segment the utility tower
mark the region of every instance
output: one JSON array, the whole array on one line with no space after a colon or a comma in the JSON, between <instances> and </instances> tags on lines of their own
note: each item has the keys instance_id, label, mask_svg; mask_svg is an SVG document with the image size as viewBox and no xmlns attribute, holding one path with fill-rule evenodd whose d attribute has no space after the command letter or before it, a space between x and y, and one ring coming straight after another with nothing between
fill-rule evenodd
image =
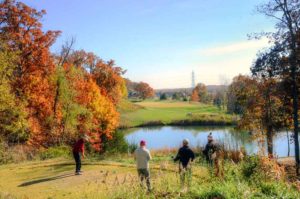
<instances>
[{"instance_id":1,"label":"utility tower","mask_svg":"<svg viewBox=\"0 0 300 199\"><path fill-rule=\"evenodd\" d=\"M192 75L191 84L192 88L195 88L195 75L194 71L192 71Z\"/></svg>"}]
</instances>

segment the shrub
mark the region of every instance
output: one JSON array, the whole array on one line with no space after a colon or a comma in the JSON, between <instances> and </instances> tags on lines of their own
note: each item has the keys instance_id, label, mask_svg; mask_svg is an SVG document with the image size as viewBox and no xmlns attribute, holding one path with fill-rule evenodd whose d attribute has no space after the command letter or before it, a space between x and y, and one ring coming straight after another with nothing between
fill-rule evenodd
<instances>
[{"instance_id":1,"label":"shrub","mask_svg":"<svg viewBox=\"0 0 300 199\"><path fill-rule=\"evenodd\" d=\"M128 146L128 151L129 153L133 153L138 147L138 144L136 143L129 143Z\"/></svg>"},{"instance_id":2,"label":"shrub","mask_svg":"<svg viewBox=\"0 0 300 199\"><path fill-rule=\"evenodd\" d=\"M71 151L70 147L66 146L54 146L56 147L51 147L40 153L40 157L42 160L55 158L62 157L70 157L71 155Z\"/></svg>"},{"instance_id":3,"label":"shrub","mask_svg":"<svg viewBox=\"0 0 300 199\"><path fill-rule=\"evenodd\" d=\"M9 160L8 153L7 155L7 150L8 146L7 145L4 141L0 140L0 164L4 164L8 162Z\"/></svg>"},{"instance_id":4,"label":"shrub","mask_svg":"<svg viewBox=\"0 0 300 199\"><path fill-rule=\"evenodd\" d=\"M251 156L247 156L243 162L241 167L242 173L245 178L250 178L256 171L259 165L259 157L255 155Z\"/></svg>"},{"instance_id":5,"label":"shrub","mask_svg":"<svg viewBox=\"0 0 300 199\"><path fill-rule=\"evenodd\" d=\"M219 191L214 190L207 192L195 198L204 199L225 199L226 197L222 195Z\"/></svg>"},{"instance_id":6,"label":"shrub","mask_svg":"<svg viewBox=\"0 0 300 199\"><path fill-rule=\"evenodd\" d=\"M36 156L37 150L30 146L26 145L21 145L23 144L9 146L6 141L0 140L0 164L15 163L24 162L22 161L30 160L34 159Z\"/></svg>"},{"instance_id":7,"label":"shrub","mask_svg":"<svg viewBox=\"0 0 300 199\"><path fill-rule=\"evenodd\" d=\"M120 131L116 131L113 135L112 139L108 140L106 140L103 144L103 152L106 153L114 154L117 153L126 153L128 151L129 145L126 140L124 135L125 134Z\"/></svg>"}]
</instances>

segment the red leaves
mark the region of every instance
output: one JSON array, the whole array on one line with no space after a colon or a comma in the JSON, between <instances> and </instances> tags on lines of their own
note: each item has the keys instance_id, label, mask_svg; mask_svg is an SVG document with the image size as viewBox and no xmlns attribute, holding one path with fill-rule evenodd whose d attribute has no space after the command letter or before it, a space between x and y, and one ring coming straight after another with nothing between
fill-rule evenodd
<instances>
[{"instance_id":1,"label":"red leaves","mask_svg":"<svg viewBox=\"0 0 300 199\"><path fill-rule=\"evenodd\" d=\"M143 99L149 98L154 96L155 95L154 90L154 89L150 87L150 85L144 82L142 82L138 83L135 87L135 89L139 94L139 96Z\"/></svg>"},{"instance_id":2,"label":"red leaves","mask_svg":"<svg viewBox=\"0 0 300 199\"><path fill-rule=\"evenodd\" d=\"M116 109L116 105L122 97L126 95L126 89L124 80L121 76L124 72L121 67L114 67L114 61L104 61L92 53L88 53L82 50L71 52L62 65L56 68L55 63L60 63L51 54L49 48L55 41L61 31L51 31L43 32L42 27L41 19L46 12L45 10L39 11L28 6L23 3L12 0L7 0L0 3L0 36L8 46L8 50L12 52L18 52L18 58L15 64L17 66L13 73L15 77L11 82L12 87L16 97L26 101L26 110L28 113L28 117L30 137L29 144L48 147L52 144L58 144L64 138L66 143L76 136L78 125L87 133L91 135L95 149L100 150L101 137L110 138L118 125L119 115ZM59 81L63 81L63 86L59 85Z\"/></svg>"}]
</instances>

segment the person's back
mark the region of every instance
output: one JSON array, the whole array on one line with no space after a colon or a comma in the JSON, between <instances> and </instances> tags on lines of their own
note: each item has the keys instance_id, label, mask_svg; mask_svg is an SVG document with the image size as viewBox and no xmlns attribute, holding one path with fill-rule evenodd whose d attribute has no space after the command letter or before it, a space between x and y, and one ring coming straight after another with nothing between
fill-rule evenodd
<instances>
[{"instance_id":1,"label":"person's back","mask_svg":"<svg viewBox=\"0 0 300 199\"><path fill-rule=\"evenodd\" d=\"M184 168L185 167L186 167L190 161L193 161L195 157L193 152L188 146L184 145L185 146L182 146L179 150L177 155L174 160L175 161L179 160Z\"/></svg>"},{"instance_id":2,"label":"person's back","mask_svg":"<svg viewBox=\"0 0 300 199\"><path fill-rule=\"evenodd\" d=\"M135 156L137 165L137 169L149 169L149 161L151 158L151 156L149 150L143 147L140 147L135 150Z\"/></svg>"},{"instance_id":3,"label":"person's back","mask_svg":"<svg viewBox=\"0 0 300 199\"><path fill-rule=\"evenodd\" d=\"M179 150L175 158L174 157L174 161L180 161L179 167L179 171L180 175L181 186L184 187L185 182L187 179L187 184L189 188L191 183L192 177L192 170L191 165L195 158L194 152L190 149L188 145L189 143L188 139L184 139L182 143L183 145Z\"/></svg>"},{"instance_id":4,"label":"person's back","mask_svg":"<svg viewBox=\"0 0 300 199\"><path fill-rule=\"evenodd\" d=\"M143 186L143 182L145 178L147 186L148 191L151 191L150 179L149 160L151 160L151 156L149 151L150 150L146 149L146 143L143 139L140 143L140 147L135 150L134 155L136 161L138 174L141 181L141 186Z\"/></svg>"}]
</instances>

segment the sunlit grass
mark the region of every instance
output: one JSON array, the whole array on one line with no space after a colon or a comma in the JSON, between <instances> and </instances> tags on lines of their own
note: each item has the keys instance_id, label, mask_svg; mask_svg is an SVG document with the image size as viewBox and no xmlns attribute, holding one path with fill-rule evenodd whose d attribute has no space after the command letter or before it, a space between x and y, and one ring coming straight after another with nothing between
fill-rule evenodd
<instances>
[{"instance_id":1,"label":"sunlit grass","mask_svg":"<svg viewBox=\"0 0 300 199\"><path fill-rule=\"evenodd\" d=\"M149 123L154 123L169 124L185 120L202 121L217 121L215 122L226 121L224 120L231 122L233 116L226 114L224 110L219 110L216 106L199 103L195 103L176 101L146 101L142 102L135 103L136 106L141 108L134 108L134 111L129 111L124 109L121 112L121 127L130 127L137 126Z\"/></svg>"},{"instance_id":2,"label":"sunlit grass","mask_svg":"<svg viewBox=\"0 0 300 199\"><path fill-rule=\"evenodd\" d=\"M292 186L281 180L274 181L270 180L268 182L260 181L256 182L242 176L241 165L246 163L235 164L229 161L225 162L224 168L225 174L224 178L219 178L215 177L211 174L211 170L197 159L192 166L193 173L192 182L190 187L181 187L179 181L178 164L173 163L169 157L174 151L170 151L171 154L167 154L167 151L155 151L154 155L161 159L150 163L151 182L153 189L151 193L147 193L146 188L140 186L135 165L131 156L123 155L124 162L118 162L111 160L93 161L89 160L85 160L83 166L84 173L80 176L74 176L74 164L72 160L61 159L42 161L26 162L18 165L16 164L2 165L0 168L0 198L20 198L24 199L49 198L57 199L64 198L109 199L114 198L118 199L147 198L271 198L297 198L299 192Z\"/></svg>"}]
</instances>

